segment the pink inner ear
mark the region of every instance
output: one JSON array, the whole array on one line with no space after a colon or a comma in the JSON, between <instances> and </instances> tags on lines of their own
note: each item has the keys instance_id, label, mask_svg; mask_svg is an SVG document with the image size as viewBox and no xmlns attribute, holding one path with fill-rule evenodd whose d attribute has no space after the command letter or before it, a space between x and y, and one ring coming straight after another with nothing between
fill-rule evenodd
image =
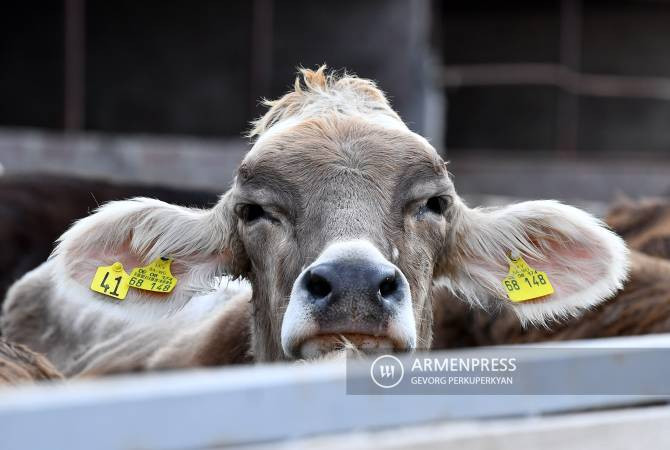
<instances>
[{"instance_id":1,"label":"pink inner ear","mask_svg":"<svg viewBox=\"0 0 670 450\"><path fill-rule=\"evenodd\" d=\"M84 286L88 287L96 272L98 267L110 265L116 262L122 262L125 272L130 274L133 269L150 263L152 261L143 261L130 251L129 239L113 252L102 253L90 250L82 253L70 252L65 255L65 260L67 265L64 269L68 276ZM188 273L194 265L204 263L196 258L177 258L171 263L170 271L178 280L177 289L186 285ZM138 290L133 293L143 297L154 296L164 298L164 294ZM230 257L223 253L219 258L223 261ZM216 257L212 256L211 261L216 263ZM201 259L205 258L200 254Z\"/></svg>"},{"instance_id":2,"label":"pink inner ear","mask_svg":"<svg viewBox=\"0 0 670 450\"><path fill-rule=\"evenodd\" d=\"M579 241L565 244L555 241L545 241L538 248L545 256L544 261L528 256L524 258L532 268L546 272L555 291L553 295L542 298L549 301L553 298L569 296L586 289L606 277L608 273L608 265L612 258L607 249L597 243L596 239L588 239L588 236L584 236Z\"/></svg>"},{"instance_id":3,"label":"pink inner ear","mask_svg":"<svg viewBox=\"0 0 670 450\"><path fill-rule=\"evenodd\" d=\"M115 251L105 253L101 252L89 251L82 253L75 253L71 252L66 254L68 276L85 285L88 285L95 274L98 267L110 265L116 262L122 262L125 272L130 273L132 269L142 264L138 258L130 252L129 245L127 241Z\"/></svg>"}]
</instances>

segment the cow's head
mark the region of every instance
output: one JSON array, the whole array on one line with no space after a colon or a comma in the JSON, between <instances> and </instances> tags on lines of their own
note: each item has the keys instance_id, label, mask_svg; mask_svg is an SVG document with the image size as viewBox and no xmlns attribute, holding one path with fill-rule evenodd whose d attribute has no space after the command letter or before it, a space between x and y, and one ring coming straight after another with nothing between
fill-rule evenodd
<instances>
[{"instance_id":1,"label":"cow's head","mask_svg":"<svg viewBox=\"0 0 670 450\"><path fill-rule=\"evenodd\" d=\"M273 103L251 132L256 142L240 166L232 188L211 211L196 211L140 200L113 204L102 209L86 231L80 222L69 235L89 244L93 239L80 239L84 233L102 233L104 244L114 249L104 262L125 257L129 266L162 255L175 257L178 275L186 282L172 296L187 298L187 288L223 272L250 279L253 287L253 348L257 359L312 358L340 349L345 340L362 350L408 350L430 347L432 330L431 283L442 282L467 302L484 307L500 305L514 308L522 321L540 323L579 312L610 297L620 286L627 273L626 250L622 241L586 212L552 201L534 201L493 209L469 209L457 195L443 160L427 141L408 129L372 81L349 76L327 76L322 68L316 71L304 70L293 91ZM521 303L508 301L502 282L509 269L509 256L521 254L531 266L548 274L555 290L553 295ZM69 245L67 233L59 252L95 252L96 246ZM115 228L105 234L100 227L116 220Z\"/></svg>"}]
</instances>

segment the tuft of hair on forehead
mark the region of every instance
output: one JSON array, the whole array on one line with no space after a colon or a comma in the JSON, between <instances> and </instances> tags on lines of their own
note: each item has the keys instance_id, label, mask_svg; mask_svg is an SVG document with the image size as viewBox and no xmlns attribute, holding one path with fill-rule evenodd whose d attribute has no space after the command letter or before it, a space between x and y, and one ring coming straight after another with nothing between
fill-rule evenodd
<instances>
[{"instance_id":1,"label":"tuft of hair on forehead","mask_svg":"<svg viewBox=\"0 0 670 450\"><path fill-rule=\"evenodd\" d=\"M260 118L252 122L252 127L248 134L250 138L259 137L275 125L284 120L291 117L312 117L327 116L337 114L351 116L382 116L386 120L397 121L399 125L405 126L400 117L391 107L384 93L379 89L374 81L366 79L344 72L340 75L333 71L327 71L327 65L322 65L315 70L299 68L294 84L293 90L276 100L263 100L263 104L270 109Z\"/></svg>"}]
</instances>

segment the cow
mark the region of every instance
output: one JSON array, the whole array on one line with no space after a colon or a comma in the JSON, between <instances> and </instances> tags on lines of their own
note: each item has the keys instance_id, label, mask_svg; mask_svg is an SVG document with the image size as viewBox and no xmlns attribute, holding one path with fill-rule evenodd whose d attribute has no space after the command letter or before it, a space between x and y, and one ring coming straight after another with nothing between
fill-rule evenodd
<instances>
[{"instance_id":1,"label":"cow","mask_svg":"<svg viewBox=\"0 0 670 450\"><path fill-rule=\"evenodd\" d=\"M128 183L124 184L107 181L68 176L38 173L6 174L0 178L0 244L2 248L0 255L0 303L4 297L9 286L26 272L38 266L48 257L53 247L53 243L75 220L88 214L102 203L139 196L146 196L181 205L203 207L210 206L218 201L218 195L210 191L177 189L151 185L132 184Z\"/></svg>"},{"instance_id":2,"label":"cow","mask_svg":"<svg viewBox=\"0 0 670 450\"><path fill-rule=\"evenodd\" d=\"M254 144L237 169L233 185L211 209L193 209L144 198L108 203L64 232L51 258L27 274L10 289L3 309L2 328L7 337L44 353L69 375L161 369L197 364L325 358L349 346L365 353L430 349L433 329L431 286L435 282L474 306L509 308L523 324L542 324L576 315L612 297L621 287L629 271L627 248L622 239L588 213L555 201L530 201L498 208L470 209L457 194L443 159L425 138L409 130L373 81L345 74L339 76L321 69L302 69L291 92L268 104L268 112L254 123L250 134ZM172 276L177 280L169 292L159 293L129 287L124 301L110 298L108 284L95 282L99 270L145 268L157 261L170 262ZM554 290L519 302L510 301L505 283L513 261L523 262ZM248 352L231 351L220 338L229 327L235 327L250 343ZM249 323L245 328L232 318L247 314Z\"/></svg>"},{"instance_id":3,"label":"cow","mask_svg":"<svg viewBox=\"0 0 670 450\"><path fill-rule=\"evenodd\" d=\"M62 380L63 376L44 356L36 353L25 346L7 341L7 340L0 338L0 385L14 385L42 381L47 381Z\"/></svg>"}]
</instances>

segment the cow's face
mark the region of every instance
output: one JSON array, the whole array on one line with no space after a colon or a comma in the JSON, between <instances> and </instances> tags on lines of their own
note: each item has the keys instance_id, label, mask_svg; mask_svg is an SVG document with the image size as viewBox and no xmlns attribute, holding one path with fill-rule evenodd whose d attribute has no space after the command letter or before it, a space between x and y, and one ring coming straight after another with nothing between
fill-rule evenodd
<instances>
[{"instance_id":1,"label":"cow's face","mask_svg":"<svg viewBox=\"0 0 670 450\"><path fill-rule=\"evenodd\" d=\"M600 222L582 211L550 201L526 202L504 208L484 210L467 208L456 194L443 160L425 139L409 131L372 82L352 77L334 78L320 71L303 71L305 87L298 82L294 91L272 103L269 112L255 124L254 134L259 137L239 169L234 186L220 203L235 219L224 228L231 233L226 245L236 261L231 272L247 275L253 286L255 354L258 359L313 358L341 349L347 342L364 351L410 350L430 347L432 328L431 282L441 282L470 304L485 307L512 307L522 321L540 323L574 314L611 296L620 286L627 273L626 250L622 240L604 228ZM503 281L510 269L510 259L521 255L532 268L547 273L555 292L517 304L508 300Z\"/></svg>"},{"instance_id":2,"label":"cow's face","mask_svg":"<svg viewBox=\"0 0 670 450\"><path fill-rule=\"evenodd\" d=\"M255 352L258 359L291 358L313 358L341 349L347 341L362 351L401 351L430 347L432 328L431 282L440 281L464 300L481 307L512 307L522 321L541 323L576 313L613 295L627 274L626 249L621 240L585 212L551 201L526 202L497 209L468 209L457 195L442 159L424 139L402 127L393 127L362 117L334 116L292 121L263 134L243 162L227 201L236 218L235 235L244 251L248 276L253 286ZM519 303L509 301L503 281L516 257L522 255L531 268L547 273L555 293ZM532 276L528 283L539 283Z\"/></svg>"},{"instance_id":3,"label":"cow's face","mask_svg":"<svg viewBox=\"0 0 670 450\"><path fill-rule=\"evenodd\" d=\"M444 162L426 141L408 132L384 128L357 118L305 121L259 141L241 165L230 200L238 217L238 233L251 263L249 276L253 284L258 339L267 340L262 347L280 346L287 357L310 358L340 348L346 339L362 350L406 350L430 347L432 314L428 294L434 270L449 228L450 210L455 195Z\"/></svg>"}]
</instances>

